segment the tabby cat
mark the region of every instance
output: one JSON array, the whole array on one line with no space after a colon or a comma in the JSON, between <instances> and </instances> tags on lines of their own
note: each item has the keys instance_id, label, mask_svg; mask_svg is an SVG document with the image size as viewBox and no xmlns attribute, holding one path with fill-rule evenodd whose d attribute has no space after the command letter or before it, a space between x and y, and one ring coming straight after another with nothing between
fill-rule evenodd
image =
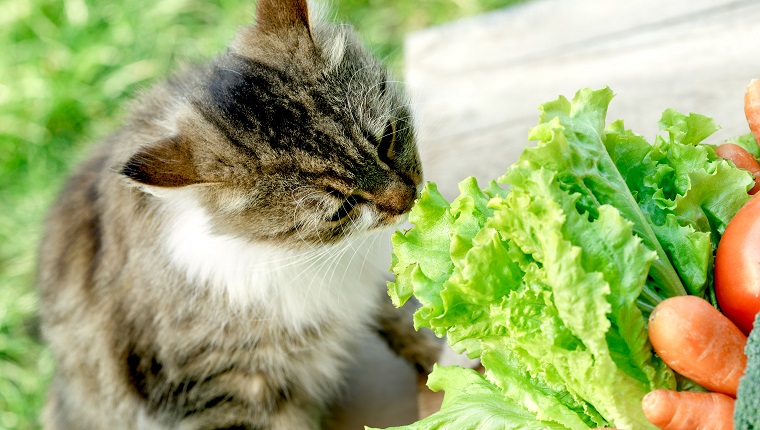
<instances>
[{"instance_id":1,"label":"tabby cat","mask_svg":"<svg viewBox=\"0 0 760 430\"><path fill-rule=\"evenodd\" d=\"M417 194L422 174L407 103L399 89L346 25L331 25L310 17L304 0L259 0L255 24L240 31L225 52L207 64L190 67L146 92L136 103L125 126L104 140L68 181L50 213L40 251L39 278L43 332L57 364L43 419L46 429L316 429L322 413L344 384L345 371L362 337L376 329L386 337L390 346L422 371L429 370L441 347L437 341L414 331L410 323L390 305L380 278L387 267L374 267L390 230L403 221Z\"/></svg>"}]
</instances>

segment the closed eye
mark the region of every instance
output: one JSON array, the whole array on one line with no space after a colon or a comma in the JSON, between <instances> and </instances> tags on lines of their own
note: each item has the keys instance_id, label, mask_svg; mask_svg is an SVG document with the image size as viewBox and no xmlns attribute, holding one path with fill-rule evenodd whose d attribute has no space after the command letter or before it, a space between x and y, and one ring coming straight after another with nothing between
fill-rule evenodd
<instances>
[{"instance_id":1,"label":"closed eye","mask_svg":"<svg viewBox=\"0 0 760 430\"><path fill-rule=\"evenodd\" d=\"M343 203L335 213L334 212L328 221L336 222L341 220L349 215L357 205L365 201L365 199L359 196L355 195L348 195L343 202Z\"/></svg>"},{"instance_id":2,"label":"closed eye","mask_svg":"<svg viewBox=\"0 0 760 430\"><path fill-rule=\"evenodd\" d=\"M386 126L384 130L383 134L378 145L378 155L379 159L388 165L391 165L394 157L395 137L395 127L393 123L389 121Z\"/></svg>"},{"instance_id":3,"label":"closed eye","mask_svg":"<svg viewBox=\"0 0 760 430\"><path fill-rule=\"evenodd\" d=\"M396 133L395 126L390 120L386 125L382 135L379 139L374 136L366 130L362 130L365 139L369 142L376 146L377 150L378 158L387 165L391 165L394 158L395 142Z\"/></svg>"}]
</instances>

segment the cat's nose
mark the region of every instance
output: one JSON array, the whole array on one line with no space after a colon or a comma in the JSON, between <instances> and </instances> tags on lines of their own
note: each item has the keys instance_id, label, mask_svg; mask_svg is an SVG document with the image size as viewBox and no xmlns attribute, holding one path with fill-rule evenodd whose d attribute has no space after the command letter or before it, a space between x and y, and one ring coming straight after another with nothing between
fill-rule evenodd
<instances>
[{"instance_id":1,"label":"cat's nose","mask_svg":"<svg viewBox=\"0 0 760 430\"><path fill-rule=\"evenodd\" d=\"M417 192L416 188L404 183L395 183L384 188L375 198L377 207L382 211L392 215L400 215L410 210L414 203Z\"/></svg>"}]
</instances>

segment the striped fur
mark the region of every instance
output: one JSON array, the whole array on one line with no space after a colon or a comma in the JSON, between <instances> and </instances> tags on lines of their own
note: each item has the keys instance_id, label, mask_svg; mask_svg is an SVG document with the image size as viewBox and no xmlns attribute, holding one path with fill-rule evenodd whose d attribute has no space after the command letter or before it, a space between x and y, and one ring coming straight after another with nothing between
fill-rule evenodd
<instances>
[{"instance_id":1,"label":"striped fur","mask_svg":"<svg viewBox=\"0 0 760 430\"><path fill-rule=\"evenodd\" d=\"M361 339L376 330L386 335L390 345L424 371L431 367L439 344L411 330L411 321L396 315L384 293L384 272L388 264L387 234L406 216L422 179L408 108L399 90L346 26L334 26L309 19L305 2L261 0L256 25L242 29L227 51L207 64L191 67L146 92L136 103L126 124L93 150L93 155L72 174L50 213L40 250L39 277L43 330L57 364L43 423L50 429L318 429L322 412L341 390L345 371Z\"/></svg>"}]
</instances>

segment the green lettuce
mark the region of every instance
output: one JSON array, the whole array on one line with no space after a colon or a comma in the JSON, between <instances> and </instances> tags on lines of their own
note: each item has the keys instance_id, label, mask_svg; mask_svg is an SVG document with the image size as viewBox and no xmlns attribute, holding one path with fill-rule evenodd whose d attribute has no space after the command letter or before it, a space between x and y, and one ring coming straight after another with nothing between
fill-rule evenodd
<instances>
[{"instance_id":1,"label":"green lettuce","mask_svg":"<svg viewBox=\"0 0 760 430\"><path fill-rule=\"evenodd\" d=\"M718 128L709 117L666 110L659 124L664 133L652 143L626 129L622 121L606 124L606 112L613 95L609 88L579 91L571 102L563 97L542 105L539 123L528 136L538 144L527 149L502 177L482 189L473 177L459 184L460 195L450 203L428 182L409 217L414 228L393 235L395 282L389 283L389 295L398 307L414 295L421 305L414 315L415 328L427 328L446 339L455 350L482 361L485 375L463 368L436 368L428 382L433 390L446 390L442 410L407 429L567 428L578 429L611 426L621 428L651 428L640 409L641 398L653 388L676 388L675 374L653 353L646 334L646 317L653 307L666 297L687 294L712 296L712 262L717 243L729 220L747 200L753 176L716 156L711 146L701 143Z\"/></svg>"}]
</instances>

